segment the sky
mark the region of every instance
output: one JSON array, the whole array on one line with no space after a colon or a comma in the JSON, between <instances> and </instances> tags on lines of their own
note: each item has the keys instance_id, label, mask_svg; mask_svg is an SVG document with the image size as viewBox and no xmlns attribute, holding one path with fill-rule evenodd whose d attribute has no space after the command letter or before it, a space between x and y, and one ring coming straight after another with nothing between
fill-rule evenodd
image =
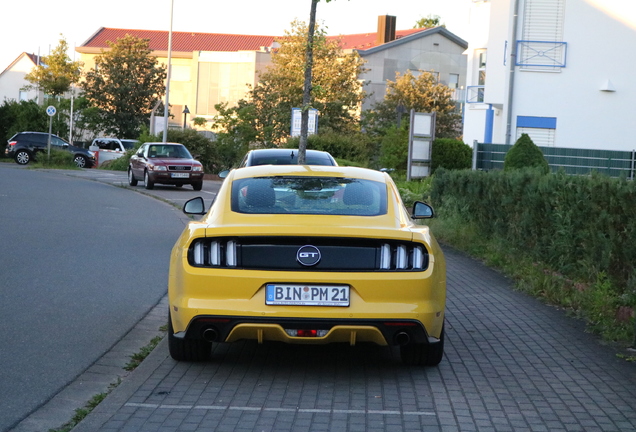
<instances>
[{"instance_id":1,"label":"sky","mask_svg":"<svg viewBox=\"0 0 636 432\"><path fill-rule=\"evenodd\" d=\"M0 15L4 18L0 27L0 73L23 52L45 55L58 45L61 35L65 38L71 49L69 55L73 60L73 47L80 46L101 27L155 30L169 30L171 0L111 0L100 2L81 0L0 0ZM308 23L311 0L172 0L174 4L173 15L173 31L282 36L295 18ZM317 20L326 26L329 35L375 32L377 27L377 17L381 15L395 15L397 29L411 29L419 18L437 15L448 30L460 37L467 39L468 10L472 0L333 0L328 3L322 0L317 5Z\"/></svg>"}]
</instances>

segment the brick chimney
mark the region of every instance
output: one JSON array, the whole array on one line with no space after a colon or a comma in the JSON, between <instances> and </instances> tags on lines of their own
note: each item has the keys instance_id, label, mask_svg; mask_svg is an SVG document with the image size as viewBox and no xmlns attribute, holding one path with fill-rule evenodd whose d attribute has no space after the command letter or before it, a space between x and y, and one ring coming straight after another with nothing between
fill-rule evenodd
<instances>
[{"instance_id":1,"label":"brick chimney","mask_svg":"<svg viewBox=\"0 0 636 432\"><path fill-rule=\"evenodd\" d=\"M388 15L378 16L378 27L376 39L376 44L379 45L395 40L396 36L396 17Z\"/></svg>"}]
</instances>

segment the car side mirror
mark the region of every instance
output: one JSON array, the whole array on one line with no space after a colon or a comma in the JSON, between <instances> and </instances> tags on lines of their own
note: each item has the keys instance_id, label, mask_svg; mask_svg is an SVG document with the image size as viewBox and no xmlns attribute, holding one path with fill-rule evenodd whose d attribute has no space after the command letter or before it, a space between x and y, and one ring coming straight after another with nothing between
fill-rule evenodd
<instances>
[{"instance_id":1,"label":"car side mirror","mask_svg":"<svg viewBox=\"0 0 636 432\"><path fill-rule=\"evenodd\" d=\"M204 201L201 197L197 197L187 201L184 205L183 210L184 214L191 214L202 215L206 213L205 210Z\"/></svg>"},{"instance_id":2,"label":"car side mirror","mask_svg":"<svg viewBox=\"0 0 636 432\"><path fill-rule=\"evenodd\" d=\"M417 200L414 204L412 214L412 219L425 219L434 217L434 212L432 207L428 204Z\"/></svg>"},{"instance_id":3,"label":"car side mirror","mask_svg":"<svg viewBox=\"0 0 636 432\"><path fill-rule=\"evenodd\" d=\"M229 170L225 170L218 173L218 177L223 179L226 178L230 171Z\"/></svg>"}]
</instances>

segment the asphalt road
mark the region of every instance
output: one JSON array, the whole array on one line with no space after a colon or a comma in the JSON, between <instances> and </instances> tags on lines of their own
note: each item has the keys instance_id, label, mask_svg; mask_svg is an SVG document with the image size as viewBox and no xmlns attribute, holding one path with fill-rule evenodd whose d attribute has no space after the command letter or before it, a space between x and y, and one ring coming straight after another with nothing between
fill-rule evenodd
<instances>
[{"instance_id":1,"label":"asphalt road","mask_svg":"<svg viewBox=\"0 0 636 432\"><path fill-rule=\"evenodd\" d=\"M54 395L106 352L165 295L170 249L185 225L185 216L174 206L153 198L102 183L81 180L55 172L33 170L8 163L0 163L0 303L2 307L0 341L0 429L5 431ZM99 170L83 170L90 175L100 175Z\"/></svg>"}]
</instances>

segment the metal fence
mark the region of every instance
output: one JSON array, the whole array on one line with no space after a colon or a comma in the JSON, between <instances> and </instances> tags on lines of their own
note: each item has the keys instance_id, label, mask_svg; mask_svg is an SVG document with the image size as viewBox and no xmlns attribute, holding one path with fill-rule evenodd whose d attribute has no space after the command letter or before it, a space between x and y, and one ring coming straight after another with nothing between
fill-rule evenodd
<instances>
[{"instance_id":1,"label":"metal fence","mask_svg":"<svg viewBox=\"0 0 636 432\"><path fill-rule=\"evenodd\" d=\"M567 174L580 175L586 175L594 171L614 177L624 175L628 178L633 180L635 175L636 151L621 151L548 147L540 147L553 172L563 168ZM486 170L503 169L505 155L512 145L500 144L473 143L473 169Z\"/></svg>"}]
</instances>

